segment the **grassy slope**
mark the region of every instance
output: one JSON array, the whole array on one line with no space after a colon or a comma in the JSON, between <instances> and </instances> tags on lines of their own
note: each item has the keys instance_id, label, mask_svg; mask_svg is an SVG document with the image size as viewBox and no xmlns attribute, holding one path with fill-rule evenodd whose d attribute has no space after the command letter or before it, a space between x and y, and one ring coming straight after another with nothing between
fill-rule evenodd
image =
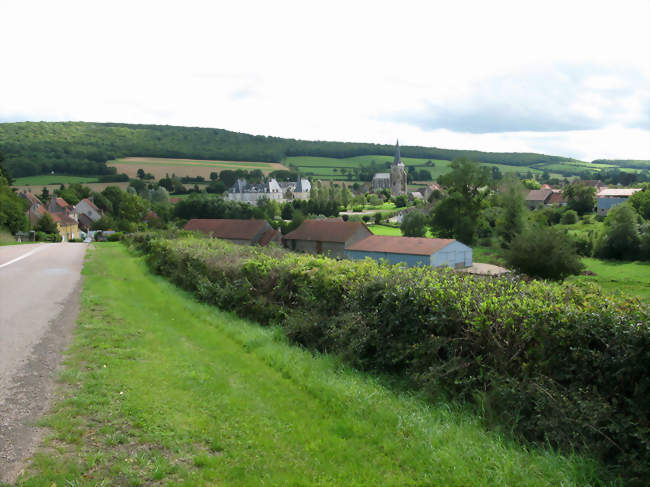
<instances>
[{"instance_id":1,"label":"grassy slope","mask_svg":"<svg viewBox=\"0 0 650 487\"><path fill-rule=\"evenodd\" d=\"M135 485L155 482L190 485L576 485L595 482L593 464L578 457L567 458L547 451L525 449L494 433L485 432L474 417L448 402L426 403L417 397L390 392L375 379L346 369L334 358L318 357L285 343L280 332L256 325L197 302L167 282L147 272L141 259L133 258L118 244L103 244L89 250L78 330L67 360L65 396L45 423L54 430L49 449L37 455L23 485L94 485L106 479L102 485Z\"/></svg>"},{"instance_id":2,"label":"grassy slope","mask_svg":"<svg viewBox=\"0 0 650 487\"><path fill-rule=\"evenodd\" d=\"M99 181L96 177L91 177L50 174L50 175L31 176L15 179L13 184L16 186L60 184L81 183L90 183Z\"/></svg>"}]
</instances>

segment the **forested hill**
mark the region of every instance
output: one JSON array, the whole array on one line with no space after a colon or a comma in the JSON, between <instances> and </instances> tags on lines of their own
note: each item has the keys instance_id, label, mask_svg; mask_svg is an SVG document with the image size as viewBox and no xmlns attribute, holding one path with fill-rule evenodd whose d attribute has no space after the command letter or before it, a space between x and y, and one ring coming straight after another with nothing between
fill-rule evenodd
<instances>
[{"instance_id":1,"label":"forested hill","mask_svg":"<svg viewBox=\"0 0 650 487\"><path fill-rule=\"evenodd\" d=\"M393 155L393 145L295 140L276 137L256 136L219 129L154 125L143 125L112 123L65 122L20 122L0 124L0 152L4 153L6 166L14 177L20 177L47 173L53 170L60 173L92 175L111 174L114 169L106 166L105 161L123 157L134 156L274 162L279 162L288 156L317 156L341 158L363 155ZM422 158L452 160L464 156L476 161L523 166L539 163L548 163L574 160L569 158L530 153L496 153L443 149L414 146L405 146L401 148L401 156Z\"/></svg>"}]
</instances>

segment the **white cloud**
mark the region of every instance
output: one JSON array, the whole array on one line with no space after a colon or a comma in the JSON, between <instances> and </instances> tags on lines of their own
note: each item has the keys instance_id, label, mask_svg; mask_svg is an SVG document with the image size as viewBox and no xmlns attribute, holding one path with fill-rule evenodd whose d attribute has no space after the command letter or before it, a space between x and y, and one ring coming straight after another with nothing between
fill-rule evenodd
<instances>
[{"instance_id":1,"label":"white cloud","mask_svg":"<svg viewBox=\"0 0 650 487\"><path fill-rule=\"evenodd\" d=\"M650 159L649 132L638 132L632 120L648 120L648 81L650 74L649 2L632 0L613 7L609 2L371 2L212 2L116 1L105 3L81 1L24 1L0 3L3 75L0 79L0 120L78 120L211 126L252 133L324 140L352 140L391 143L397 135L404 143L490 150L535 150L565 155L588 154L585 145L622 157L633 152ZM415 112L433 103L447 115L434 127L383 119L386 113ZM499 134L471 134L472 124L489 128L489 115L502 121ZM600 70L573 77L564 67L598 66ZM481 107L482 120L468 117ZM517 77L522 73L536 73L537 79ZM569 135L577 129L594 137ZM533 136L521 129L548 131ZM504 80L498 87L489 81Z\"/></svg>"}]
</instances>

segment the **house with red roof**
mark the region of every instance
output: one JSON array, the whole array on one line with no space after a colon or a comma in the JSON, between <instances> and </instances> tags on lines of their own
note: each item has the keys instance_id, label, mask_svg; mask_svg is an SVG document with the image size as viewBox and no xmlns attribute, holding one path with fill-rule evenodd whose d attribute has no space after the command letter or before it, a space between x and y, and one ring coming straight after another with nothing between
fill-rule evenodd
<instances>
[{"instance_id":1,"label":"house with red roof","mask_svg":"<svg viewBox=\"0 0 650 487\"><path fill-rule=\"evenodd\" d=\"M408 266L420 266L435 267L448 266L454 268L460 268L471 267L473 260L472 249L454 239L447 239L391 236L372 235L345 247L345 257L354 260L361 260L369 258L379 261L384 260L391 264L404 264Z\"/></svg>"},{"instance_id":2,"label":"house with red roof","mask_svg":"<svg viewBox=\"0 0 650 487\"><path fill-rule=\"evenodd\" d=\"M92 223L96 222L103 217L103 211L95 205L91 198L83 198L74 208L81 226L83 224L84 228L89 229L92 227Z\"/></svg>"},{"instance_id":3,"label":"house with red roof","mask_svg":"<svg viewBox=\"0 0 650 487\"><path fill-rule=\"evenodd\" d=\"M285 247L295 251L316 254L323 254L332 257L344 257L346 245L350 245L373 234L363 222L347 222L335 219L327 219L325 220L305 220L298 228L284 236Z\"/></svg>"},{"instance_id":4,"label":"house with red roof","mask_svg":"<svg viewBox=\"0 0 650 487\"><path fill-rule=\"evenodd\" d=\"M184 230L200 232L212 238L218 238L228 240L234 243L244 245L260 245L265 246L271 243L281 244L281 233L273 228L266 220L222 219L192 219L184 226Z\"/></svg>"}]
</instances>

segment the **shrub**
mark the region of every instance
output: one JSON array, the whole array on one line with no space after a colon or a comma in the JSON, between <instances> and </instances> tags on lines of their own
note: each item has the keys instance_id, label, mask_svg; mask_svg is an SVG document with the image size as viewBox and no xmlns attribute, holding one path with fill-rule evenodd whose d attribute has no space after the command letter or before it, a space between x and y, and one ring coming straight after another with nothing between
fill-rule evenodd
<instances>
[{"instance_id":1,"label":"shrub","mask_svg":"<svg viewBox=\"0 0 650 487\"><path fill-rule=\"evenodd\" d=\"M124 237L123 233L119 232L116 232L112 234L106 236L106 241L113 242L122 240Z\"/></svg>"},{"instance_id":2,"label":"shrub","mask_svg":"<svg viewBox=\"0 0 650 487\"><path fill-rule=\"evenodd\" d=\"M506 253L506 261L507 265L519 271L534 277L557 280L562 280L570 275L579 273L584 267L579 259L573 242L569 236L554 228L534 226L519 235L511 242L510 249Z\"/></svg>"},{"instance_id":3,"label":"shrub","mask_svg":"<svg viewBox=\"0 0 650 487\"><path fill-rule=\"evenodd\" d=\"M560 223L565 224L574 224L578 222L578 215L576 211L574 210L566 210L562 215L560 221Z\"/></svg>"},{"instance_id":4,"label":"shrub","mask_svg":"<svg viewBox=\"0 0 650 487\"><path fill-rule=\"evenodd\" d=\"M641 483L650 475L650 430L650 382L647 371L650 366L650 309L637 300L603 296L597 288L536 281L527 283L515 277L484 279L447 270L380 265L374 261L338 261L328 258L232 244L214 239L165 240L154 234L127 235L127 240L147 253L149 267L210 303L263 323L278 323L292 340L306 347L337 354L358 368L405 376L414 386L434 392L441 386L457 397L478 400L491 417L526 438L556 447L586 449L611 465L617 465L629 480Z\"/></svg>"},{"instance_id":5,"label":"shrub","mask_svg":"<svg viewBox=\"0 0 650 487\"><path fill-rule=\"evenodd\" d=\"M640 245L640 237L637 216L634 210L627 204L620 204L610 209L604 223L604 228L596 246L595 255L602 258L634 260L638 256Z\"/></svg>"}]
</instances>

